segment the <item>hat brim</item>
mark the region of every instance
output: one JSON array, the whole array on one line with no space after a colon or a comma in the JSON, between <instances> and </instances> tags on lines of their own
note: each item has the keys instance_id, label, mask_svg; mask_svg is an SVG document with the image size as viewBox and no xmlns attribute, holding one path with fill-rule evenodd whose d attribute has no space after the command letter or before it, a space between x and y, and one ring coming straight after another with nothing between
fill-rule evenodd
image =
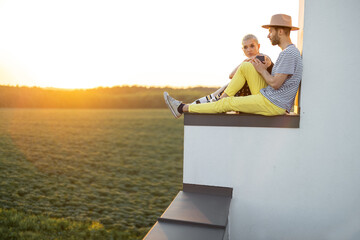
<instances>
[{"instance_id":1,"label":"hat brim","mask_svg":"<svg viewBox=\"0 0 360 240\"><path fill-rule=\"evenodd\" d=\"M263 25L262 27L266 29L269 29L271 27L286 27L291 28L291 31L299 30L299 28L294 26L290 26L280 25Z\"/></svg>"}]
</instances>

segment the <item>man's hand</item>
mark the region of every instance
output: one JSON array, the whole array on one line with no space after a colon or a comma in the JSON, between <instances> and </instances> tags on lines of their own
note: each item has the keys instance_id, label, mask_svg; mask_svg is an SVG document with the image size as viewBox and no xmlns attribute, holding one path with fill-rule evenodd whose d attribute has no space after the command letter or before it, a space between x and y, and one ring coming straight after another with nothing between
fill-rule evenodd
<instances>
[{"instance_id":1,"label":"man's hand","mask_svg":"<svg viewBox=\"0 0 360 240\"><path fill-rule=\"evenodd\" d=\"M265 54L265 63L267 69L272 63L271 59L267 56Z\"/></svg>"},{"instance_id":2,"label":"man's hand","mask_svg":"<svg viewBox=\"0 0 360 240\"><path fill-rule=\"evenodd\" d=\"M257 70L261 75L263 71L267 71L266 70L268 66L267 66L269 59L265 58L265 64L260 61L259 59L255 58L250 61L256 70ZM271 62L270 63L271 65Z\"/></svg>"},{"instance_id":3,"label":"man's hand","mask_svg":"<svg viewBox=\"0 0 360 240\"><path fill-rule=\"evenodd\" d=\"M251 62L256 70L262 75L267 84L274 88L275 89L279 89L288 77L289 76L288 74L284 74L278 73L273 76L267 71L267 66L269 63L269 58L268 60L265 56L265 64L260 61L261 60L254 58ZM270 63L271 65L271 60Z\"/></svg>"}]
</instances>

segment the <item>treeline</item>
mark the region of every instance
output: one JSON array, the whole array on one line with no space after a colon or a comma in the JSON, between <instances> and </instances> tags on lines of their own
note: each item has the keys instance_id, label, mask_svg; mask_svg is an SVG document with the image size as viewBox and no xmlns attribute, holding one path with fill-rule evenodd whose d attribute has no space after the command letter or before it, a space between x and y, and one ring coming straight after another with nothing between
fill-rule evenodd
<instances>
[{"instance_id":1,"label":"treeline","mask_svg":"<svg viewBox=\"0 0 360 240\"><path fill-rule=\"evenodd\" d=\"M191 102L198 98L208 94L216 90L216 88L204 87L196 87L177 89L166 87L123 86L118 86L109 88L105 87L101 87L92 89L81 89L71 90L53 89L34 87L24 87L0 86L0 108L166 108L163 97L163 92L167 91L173 96L185 102Z\"/></svg>"}]
</instances>

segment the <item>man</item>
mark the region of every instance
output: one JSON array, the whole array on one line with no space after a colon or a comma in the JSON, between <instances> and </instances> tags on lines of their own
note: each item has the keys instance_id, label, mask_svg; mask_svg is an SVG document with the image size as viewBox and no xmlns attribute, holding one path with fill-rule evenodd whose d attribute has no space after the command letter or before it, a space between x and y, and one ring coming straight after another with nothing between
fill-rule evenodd
<instances>
[{"instance_id":1,"label":"man","mask_svg":"<svg viewBox=\"0 0 360 240\"><path fill-rule=\"evenodd\" d=\"M183 112L202 113L218 113L230 111L237 111L247 113L259 114L269 116L282 115L290 111L293 105L297 90L299 86L302 74L302 61L300 53L296 47L292 44L290 37L290 31L300 29L292 25L291 17L284 14L277 14L272 17L269 25L262 25L263 28L269 29L268 37L273 45L277 45L282 49L270 75L266 70L270 60L265 57L265 63L255 58L249 62L242 63L222 95L219 101L210 103L191 105L182 103L169 96L167 92L164 92L165 101L168 106L175 117L179 118ZM244 86L247 81L252 95L241 97L234 97L235 93Z\"/></svg>"}]
</instances>

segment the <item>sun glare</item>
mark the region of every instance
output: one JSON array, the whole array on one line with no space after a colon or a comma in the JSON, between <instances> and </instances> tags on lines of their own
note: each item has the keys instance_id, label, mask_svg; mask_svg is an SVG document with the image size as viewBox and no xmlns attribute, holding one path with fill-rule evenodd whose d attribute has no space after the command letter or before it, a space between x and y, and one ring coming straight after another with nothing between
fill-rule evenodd
<instances>
[{"instance_id":1,"label":"sun glare","mask_svg":"<svg viewBox=\"0 0 360 240\"><path fill-rule=\"evenodd\" d=\"M221 2L211 2L203 0L185 0L181 2L162 0L149 1L143 0L133 2L112 0L104 1L96 0L92 1L82 0L72 1L24 0L0 1L0 31L3 35L0 39L0 85L17 85L64 88L92 88L100 86L136 85L157 86L193 86L197 85L210 86L220 86L227 82L229 74L245 57L241 49L241 39L245 34L252 33L258 36L261 46L260 51L268 55L275 61L280 49L271 45L266 37L268 32L260 26L269 22L271 15L277 13L286 13L293 16L293 25L297 24L299 1L295 0L277 0L271 1L261 0L262 9L256 9L256 18L247 9L256 8L252 2L245 3L233 0L225 0ZM292 35L295 44L297 36Z\"/></svg>"}]
</instances>

